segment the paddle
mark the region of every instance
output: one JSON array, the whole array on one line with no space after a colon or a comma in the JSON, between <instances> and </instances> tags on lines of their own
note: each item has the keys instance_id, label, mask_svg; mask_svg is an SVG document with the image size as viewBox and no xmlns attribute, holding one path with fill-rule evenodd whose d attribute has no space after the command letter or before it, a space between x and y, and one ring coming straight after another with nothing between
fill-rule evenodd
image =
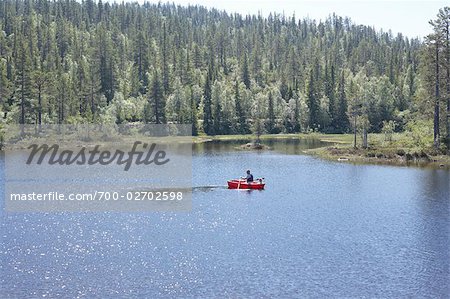
<instances>
[{"instance_id":1,"label":"paddle","mask_svg":"<svg viewBox=\"0 0 450 299\"><path fill-rule=\"evenodd\" d=\"M238 187L237 189L239 190L240 188L241 181L245 178L241 177L239 180Z\"/></svg>"}]
</instances>

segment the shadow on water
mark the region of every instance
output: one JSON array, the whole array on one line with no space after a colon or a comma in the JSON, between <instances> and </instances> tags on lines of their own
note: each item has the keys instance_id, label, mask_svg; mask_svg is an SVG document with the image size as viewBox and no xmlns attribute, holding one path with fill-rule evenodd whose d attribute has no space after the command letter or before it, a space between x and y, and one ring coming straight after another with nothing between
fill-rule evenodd
<instances>
[{"instance_id":1,"label":"shadow on water","mask_svg":"<svg viewBox=\"0 0 450 299\"><path fill-rule=\"evenodd\" d=\"M192 188L193 193L194 192L196 191L203 192L208 192L213 191L219 189L227 189L229 188L225 185L210 185L208 186L196 186Z\"/></svg>"}]
</instances>

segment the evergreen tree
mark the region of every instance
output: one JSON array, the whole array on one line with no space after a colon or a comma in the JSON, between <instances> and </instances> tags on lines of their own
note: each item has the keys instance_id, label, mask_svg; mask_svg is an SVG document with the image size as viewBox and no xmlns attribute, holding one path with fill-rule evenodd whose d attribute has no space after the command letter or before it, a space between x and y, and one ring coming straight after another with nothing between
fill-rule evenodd
<instances>
[{"instance_id":1,"label":"evergreen tree","mask_svg":"<svg viewBox=\"0 0 450 299\"><path fill-rule=\"evenodd\" d=\"M325 71L325 95L328 99L329 103L328 112L333 126L335 123L336 119L336 115L335 92L335 72L334 65L331 65L331 69L332 70L328 71L328 67L326 64Z\"/></svg>"},{"instance_id":2,"label":"evergreen tree","mask_svg":"<svg viewBox=\"0 0 450 299\"><path fill-rule=\"evenodd\" d=\"M442 36L442 47L443 65L445 69L444 82L446 97L446 108L447 112L446 121L446 142L447 150L450 151L450 7L445 7L440 10L438 14L437 25L436 29L440 31Z\"/></svg>"},{"instance_id":3,"label":"evergreen tree","mask_svg":"<svg viewBox=\"0 0 450 299\"><path fill-rule=\"evenodd\" d=\"M243 82L245 85L248 90L250 87L251 82L250 81L250 75L249 71L247 54L245 52L244 56L242 70L242 78Z\"/></svg>"},{"instance_id":4,"label":"evergreen tree","mask_svg":"<svg viewBox=\"0 0 450 299\"><path fill-rule=\"evenodd\" d=\"M163 32L162 51L162 55L163 63L162 61L163 73L163 83L164 93L167 94L170 92L170 83L169 70L167 54L168 53L167 42L167 35L166 24L164 21L163 26Z\"/></svg>"},{"instance_id":5,"label":"evergreen tree","mask_svg":"<svg viewBox=\"0 0 450 299\"><path fill-rule=\"evenodd\" d=\"M221 94L221 89L220 91L221 86L216 81L216 83L213 88L212 96L214 104L213 119L213 130L214 134L222 134L222 125L223 119L222 115Z\"/></svg>"},{"instance_id":6,"label":"evergreen tree","mask_svg":"<svg viewBox=\"0 0 450 299\"><path fill-rule=\"evenodd\" d=\"M63 124L66 119L67 102L69 85L69 78L68 74L64 73L63 73L61 69L58 69L58 71L57 75L59 79L57 82L57 124Z\"/></svg>"},{"instance_id":7,"label":"evergreen tree","mask_svg":"<svg viewBox=\"0 0 450 299\"><path fill-rule=\"evenodd\" d=\"M313 130L318 128L320 112L319 99L318 101L317 93L315 89L314 74L313 69L311 69L310 72L309 80L307 86L306 95L307 93L307 104L309 111L309 115L308 124L309 128Z\"/></svg>"},{"instance_id":8,"label":"evergreen tree","mask_svg":"<svg viewBox=\"0 0 450 299\"><path fill-rule=\"evenodd\" d=\"M295 101L295 105L293 119L293 131L294 133L298 133L301 131L300 116L300 105L298 96L295 93L293 100Z\"/></svg>"},{"instance_id":9,"label":"evergreen tree","mask_svg":"<svg viewBox=\"0 0 450 299\"><path fill-rule=\"evenodd\" d=\"M41 129L42 122L43 106L43 99L45 92L45 88L50 78L50 74L48 73L44 73L41 71L35 71L33 74L33 79L37 96L37 120L39 127L39 132Z\"/></svg>"},{"instance_id":10,"label":"evergreen tree","mask_svg":"<svg viewBox=\"0 0 450 299\"><path fill-rule=\"evenodd\" d=\"M242 101L239 90L239 84L237 80L235 83L235 91L234 95L235 103L235 109L237 116L237 133L242 134L248 134L250 131L247 123L246 114L244 110L241 105L241 101Z\"/></svg>"},{"instance_id":11,"label":"evergreen tree","mask_svg":"<svg viewBox=\"0 0 450 299\"><path fill-rule=\"evenodd\" d=\"M345 133L349 131L350 125L347 113L348 105L347 106L347 101L345 89L345 75L343 71L342 71L338 87L338 103L336 121L336 127L337 131L341 133Z\"/></svg>"},{"instance_id":12,"label":"evergreen tree","mask_svg":"<svg viewBox=\"0 0 450 299\"><path fill-rule=\"evenodd\" d=\"M433 62L434 72L432 76L434 83L434 102L433 100L434 108L433 127L434 147L439 149L440 145L440 104L441 92L440 88L441 84L441 69L440 71L442 57L440 56L441 48L443 40L442 32L439 30L438 23L430 20L430 23L433 27L434 33L427 36L426 41L429 50L428 52L431 57L431 61Z\"/></svg>"},{"instance_id":13,"label":"evergreen tree","mask_svg":"<svg viewBox=\"0 0 450 299\"><path fill-rule=\"evenodd\" d=\"M268 97L268 112L266 126L266 131L270 134L274 133L275 131L275 119L274 104L273 99L272 92L269 92Z\"/></svg>"},{"instance_id":14,"label":"evergreen tree","mask_svg":"<svg viewBox=\"0 0 450 299\"><path fill-rule=\"evenodd\" d=\"M198 123L197 106L192 87L190 87L190 95L191 113L192 132L193 137L198 135Z\"/></svg>"},{"instance_id":15,"label":"evergreen tree","mask_svg":"<svg viewBox=\"0 0 450 299\"><path fill-rule=\"evenodd\" d=\"M19 103L20 111L20 115L19 124L26 124L27 112L31 107L32 87L31 72L32 68L30 64L30 58L27 54L29 49L26 41L21 37L18 42L18 46L17 63L16 61L17 69L16 80L15 84L17 88L15 93ZM22 126L22 135L24 132Z\"/></svg>"},{"instance_id":16,"label":"evergreen tree","mask_svg":"<svg viewBox=\"0 0 450 299\"><path fill-rule=\"evenodd\" d=\"M11 82L8 80L7 75L7 62L5 59L1 59L0 62L0 104L2 108L4 114L3 117L6 117L6 113L10 110L9 103L9 98L11 94L11 90L12 86Z\"/></svg>"},{"instance_id":17,"label":"evergreen tree","mask_svg":"<svg viewBox=\"0 0 450 299\"><path fill-rule=\"evenodd\" d=\"M162 124L166 123L165 107L166 105L165 98L163 92L163 88L157 71L155 71L152 80L150 89L148 102L150 106L152 114L152 120L157 124Z\"/></svg>"},{"instance_id":18,"label":"evergreen tree","mask_svg":"<svg viewBox=\"0 0 450 299\"><path fill-rule=\"evenodd\" d=\"M204 88L203 97L203 128L204 132L208 135L212 135L214 134L213 130L212 117L212 103L211 99L212 89L212 84L211 79L212 81L211 67L208 71Z\"/></svg>"}]
</instances>

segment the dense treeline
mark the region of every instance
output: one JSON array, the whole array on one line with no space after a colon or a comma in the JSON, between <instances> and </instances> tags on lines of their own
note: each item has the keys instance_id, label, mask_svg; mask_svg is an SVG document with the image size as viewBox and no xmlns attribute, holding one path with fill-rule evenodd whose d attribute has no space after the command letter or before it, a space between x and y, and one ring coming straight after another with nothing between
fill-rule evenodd
<instances>
[{"instance_id":1,"label":"dense treeline","mask_svg":"<svg viewBox=\"0 0 450 299\"><path fill-rule=\"evenodd\" d=\"M380 132L386 125L395 123L395 130L403 130L420 115L427 115L432 107L421 105L432 97L422 79L420 62L424 46L419 40L377 31L370 27L353 24L349 19L332 15L323 22L273 14L265 18L261 16L244 16L196 6L182 7L169 4L105 3L88 0L81 3L71 0L3 0L0 5L0 97L3 122L31 124L93 122L112 123L135 122L162 123L193 123L193 133L219 134L248 133L252 131L273 133L311 131L344 133L351 130L353 116L358 114L358 124L370 132Z\"/></svg>"}]
</instances>

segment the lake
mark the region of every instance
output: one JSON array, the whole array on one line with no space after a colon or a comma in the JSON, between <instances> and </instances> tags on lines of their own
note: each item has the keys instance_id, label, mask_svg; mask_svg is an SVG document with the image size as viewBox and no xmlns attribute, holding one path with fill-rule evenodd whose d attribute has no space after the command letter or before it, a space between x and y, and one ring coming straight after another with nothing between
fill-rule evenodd
<instances>
[{"instance_id":1,"label":"lake","mask_svg":"<svg viewBox=\"0 0 450 299\"><path fill-rule=\"evenodd\" d=\"M439 298L448 297L450 276L450 171L439 169L346 164L321 160L301 153L305 149L323 145L318 140L265 140L273 150L258 152L234 150L242 141L213 142L194 145L193 168L193 207L191 212L93 213L5 213L3 193L1 204L1 276L0 298L42 297L89 298L139 297L152 298L210 298L395 297ZM244 175L246 169L251 169L255 177L264 177L267 183L265 191L226 190L226 180Z\"/></svg>"}]
</instances>

